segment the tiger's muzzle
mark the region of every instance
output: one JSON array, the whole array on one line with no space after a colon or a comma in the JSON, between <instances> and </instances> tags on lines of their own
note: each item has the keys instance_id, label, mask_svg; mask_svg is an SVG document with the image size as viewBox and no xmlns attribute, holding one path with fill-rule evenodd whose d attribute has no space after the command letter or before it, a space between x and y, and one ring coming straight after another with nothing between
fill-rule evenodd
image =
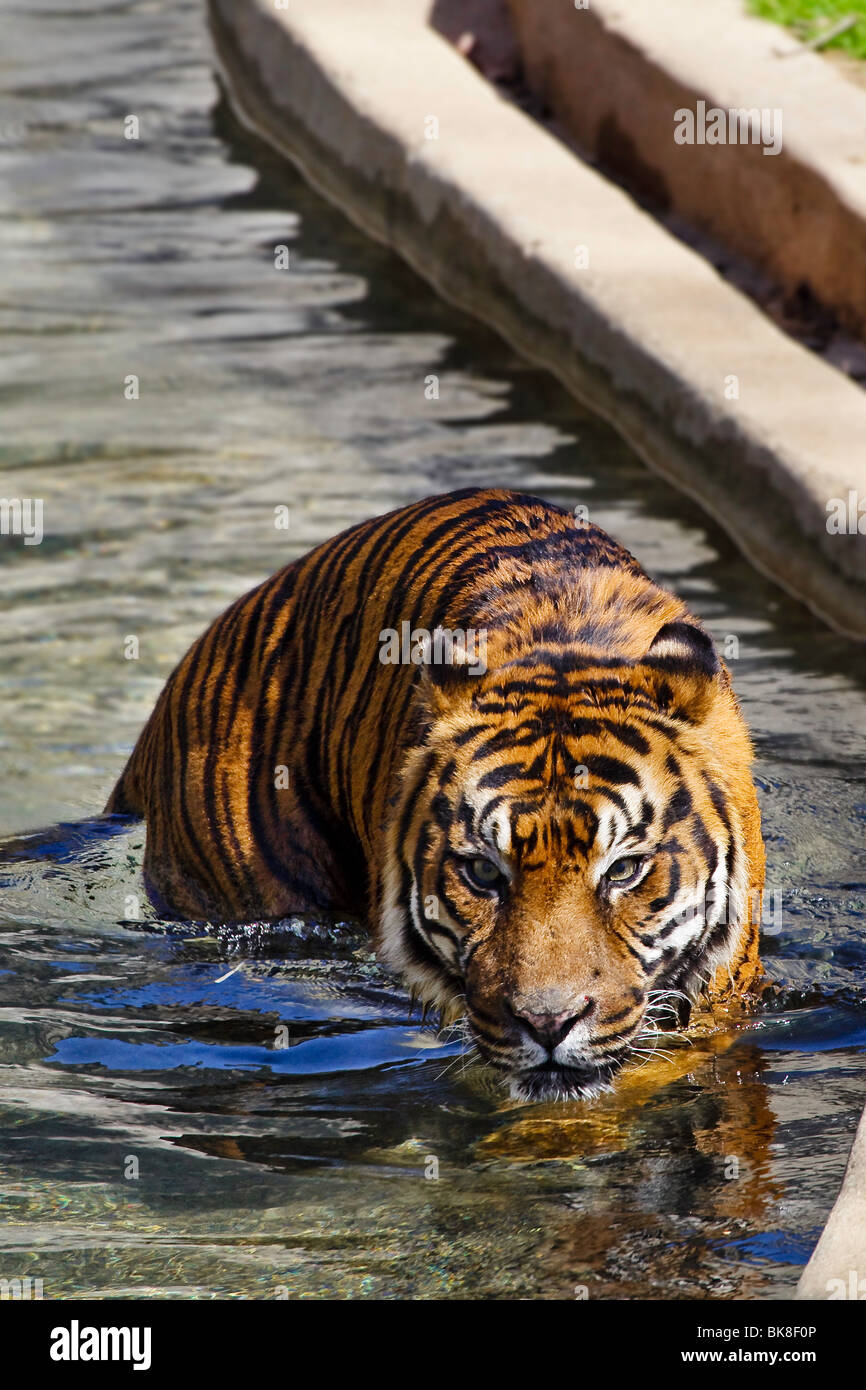
<instances>
[{"instance_id":1,"label":"tiger's muzzle","mask_svg":"<svg viewBox=\"0 0 866 1390\"><path fill-rule=\"evenodd\" d=\"M546 997L506 997L495 1011L476 1002L468 995L467 1016L479 1050L485 1059L505 1074L513 1100L560 1100L594 1096L607 1087L628 1056L633 1040L640 1030L644 1015L642 992L636 989L612 1015L599 998L585 993L556 992Z\"/></svg>"}]
</instances>

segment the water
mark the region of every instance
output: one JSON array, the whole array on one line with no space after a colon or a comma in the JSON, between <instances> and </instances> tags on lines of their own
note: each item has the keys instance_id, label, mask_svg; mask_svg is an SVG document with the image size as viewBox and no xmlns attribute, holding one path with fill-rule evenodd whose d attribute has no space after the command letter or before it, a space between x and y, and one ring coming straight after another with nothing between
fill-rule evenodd
<instances>
[{"instance_id":1,"label":"water","mask_svg":"<svg viewBox=\"0 0 866 1390\"><path fill-rule=\"evenodd\" d=\"M765 1011L740 1034L677 1045L594 1105L515 1106L416 1015L353 927L291 922L279 934L169 929L149 918L140 894L141 831L73 853L75 832L61 832L48 857L24 857L0 871L1 1277L42 1277L46 1297L537 1297L771 1298L789 1294L834 1198L866 1090L866 785L866 658L755 574L701 512L647 472L615 435L479 327L436 300L423 284L238 133L218 99L198 3L23 0L2 10L5 58L1 73L0 495L45 499L43 545L0 539L0 836L98 812L170 668L203 626L237 594L346 524L433 491L474 484L510 484L589 511L698 611L727 650L756 745L772 889L782 897L764 952L773 987ZM126 116L139 117L140 140L122 139ZM289 271L273 268L276 245L289 247ZM279 505L291 508L288 533L273 525ZM440 377L439 401L424 398L429 374ZM139 400L123 398L127 376L139 377Z\"/></svg>"}]
</instances>

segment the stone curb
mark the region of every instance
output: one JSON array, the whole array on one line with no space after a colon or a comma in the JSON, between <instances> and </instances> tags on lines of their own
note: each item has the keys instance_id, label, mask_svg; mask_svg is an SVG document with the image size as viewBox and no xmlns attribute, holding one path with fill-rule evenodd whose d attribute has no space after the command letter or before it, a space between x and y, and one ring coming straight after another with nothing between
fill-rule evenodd
<instances>
[{"instance_id":1,"label":"stone curb","mask_svg":"<svg viewBox=\"0 0 866 1390\"><path fill-rule=\"evenodd\" d=\"M846 1170L842 1188L818 1243L799 1281L795 1297L803 1299L863 1299L866 1295L866 1111L859 1124Z\"/></svg>"},{"instance_id":2,"label":"stone curb","mask_svg":"<svg viewBox=\"0 0 866 1390\"><path fill-rule=\"evenodd\" d=\"M656 199L765 269L791 293L804 284L855 333L866 334L866 92L847 80L823 58L806 50L782 29L745 12L745 0L716 0L699 6L689 0L593 0L585 11L561 0L508 0L530 84L545 97L566 129L586 149L651 193ZM729 112L766 111L767 147L779 150L768 155L749 123L749 143L740 143L739 115L733 129ZM686 118L675 120L678 110L695 113L694 143L676 143L675 130L687 135ZM727 120L707 120L710 110L726 114Z\"/></svg>"},{"instance_id":3,"label":"stone curb","mask_svg":"<svg viewBox=\"0 0 866 1390\"><path fill-rule=\"evenodd\" d=\"M273 0L210 0L211 25L224 81L237 114L256 133L300 166L306 177L366 232L394 248L446 298L493 326L523 355L548 368L579 400L609 420L649 464L698 501L724 527L753 563L844 633L866 641L866 539L855 533L829 534L827 520L830 499L866 505L866 393L783 335L708 266L544 130L506 102L427 24L428 0L378 0L374 8L337 0L277 10Z\"/></svg>"}]
</instances>

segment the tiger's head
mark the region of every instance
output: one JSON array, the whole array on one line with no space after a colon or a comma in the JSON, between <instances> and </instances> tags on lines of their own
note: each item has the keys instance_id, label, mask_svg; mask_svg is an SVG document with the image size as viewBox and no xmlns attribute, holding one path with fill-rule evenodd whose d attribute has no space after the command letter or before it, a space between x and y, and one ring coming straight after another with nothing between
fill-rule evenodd
<instances>
[{"instance_id":1,"label":"tiger's head","mask_svg":"<svg viewBox=\"0 0 866 1390\"><path fill-rule=\"evenodd\" d=\"M751 746L725 671L708 636L687 614L619 644L616 655L576 643L568 632L515 653L512 645L476 677L456 666L429 667L418 687L423 734L408 756L387 837L377 941L379 953L426 1003L464 1014L480 1054L502 1074L515 1100L550 1100L592 1095L607 1086L623 1063L640 1054L664 1013L687 1019L689 1004L714 972L741 954L749 926L748 897L763 868L754 864L757 808L750 772Z\"/></svg>"}]
</instances>

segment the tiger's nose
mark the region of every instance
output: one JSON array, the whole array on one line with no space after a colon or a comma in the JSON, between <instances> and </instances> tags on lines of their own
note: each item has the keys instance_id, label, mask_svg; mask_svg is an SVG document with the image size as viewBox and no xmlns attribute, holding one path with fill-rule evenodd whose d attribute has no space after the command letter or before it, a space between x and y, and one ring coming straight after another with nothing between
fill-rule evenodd
<instances>
[{"instance_id":1,"label":"tiger's nose","mask_svg":"<svg viewBox=\"0 0 866 1390\"><path fill-rule=\"evenodd\" d=\"M531 1039L552 1052L568 1035L576 1024L591 1013L595 1006L595 1001L587 996L575 1012L552 1013L514 1012L514 1017L522 1028L527 1032Z\"/></svg>"}]
</instances>

